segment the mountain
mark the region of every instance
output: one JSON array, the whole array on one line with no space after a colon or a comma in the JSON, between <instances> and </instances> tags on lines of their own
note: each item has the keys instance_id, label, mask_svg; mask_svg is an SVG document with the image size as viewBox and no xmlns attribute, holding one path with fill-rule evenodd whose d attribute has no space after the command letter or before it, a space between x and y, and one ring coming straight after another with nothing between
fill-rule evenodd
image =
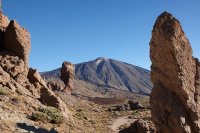
<instances>
[{"instance_id":1,"label":"mountain","mask_svg":"<svg viewBox=\"0 0 200 133\"><path fill-rule=\"evenodd\" d=\"M137 66L136 66L116 60L99 57L99 58L96 59L91 61L78 64L75 65L75 79L79 81L83 81L88 83L99 88L107 88L107 89L111 88L124 91L133 92L141 94L149 95L150 93L152 88L152 84L150 80L150 71ZM60 68L50 71L41 73L44 78L47 79L55 79L59 80L60 74ZM75 80L75 84L77 83Z\"/></svg>"}]
</instances>

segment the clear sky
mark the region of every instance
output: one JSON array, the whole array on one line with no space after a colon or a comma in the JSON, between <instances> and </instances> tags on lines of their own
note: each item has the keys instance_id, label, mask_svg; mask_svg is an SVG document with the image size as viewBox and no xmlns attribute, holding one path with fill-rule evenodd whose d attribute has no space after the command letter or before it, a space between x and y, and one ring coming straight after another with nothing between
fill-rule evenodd
<instances>
[{"instance_id":1,"label":"clear sky","mask_svg":"<svg viewBox=\"0 0 200 133\"><path fill-rule=\"evenodd\" d=\"M98 57L103 57L115 59L132 64L140 66L144 68L150 69L149 48L149 44L153 25L158 15L165 11L172 13L175 17L179 19L187 36L189 39L193 49L194 56L200 58L200 0L194 0L192 1L186 0L111 0L3 0L3 12L11 19L15 19L31 33L32 47L30 57L30 66L36 68L40 71L45 71L54 69L60 67L64 60L74 63L84 62L89 60L93 60Z\"/></svg>"}]
</instances>

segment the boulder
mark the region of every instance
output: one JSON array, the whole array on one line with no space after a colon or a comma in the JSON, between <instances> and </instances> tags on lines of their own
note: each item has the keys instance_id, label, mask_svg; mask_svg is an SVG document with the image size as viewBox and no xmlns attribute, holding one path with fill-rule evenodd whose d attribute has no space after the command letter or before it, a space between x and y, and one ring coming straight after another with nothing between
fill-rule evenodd
<instances>
[{"instance_id":1,"label":"boulder","mask_svg":"<svg viewBox=\"0 0 200 133\"><path fill-rule=\"evenodd\" d=\"M63 90L64 92L68 92L70 93L73 89L73 85L75 74L75 69L74 65L69 62L63 62L61 69L61 74L60 79L64 82L65 86Z\"/></svg>"},{"instance_id":2,"label":"boulder","mask_svg":"<svg viewBox=\"0 0 200 133\"><path fill-rule=\"evenodd\" d=\"M49 88L53 91L62 91L65 86L63 82L55 81L51 81L47 82L48 89Z\"/></svg>"},{"instance_id":3,"label":"boulder","mask_svg":"<svg viewBox=\"0 0 200 133\"><path fill-rule=\"evenodd\" d=\"M133 123L127 128L120 131L118 132L121 133L155 133L156 131L154 127L150 121L146 121L142 119L138 119L140 120L137 120Z\"/></svg>"},{"instance_id":4,"label":"boulder","mask_svg":"<svg viewBox=\"0 0 200 133\"><path fill-rule=\"evenodd\" d=\"M70 116L70 114L65 103L57 96L48 88L46 87L41 87L40 90L40 98L39 100L45 105L54 107L60 110L65 118L71 119Z\"/></svg>"},{"instance_id":5,"label":"boulder","mask_svg":"<svg viewBox=\"0 0 200 133\"><path fill-rule=\"evenodd\" d=\"M130 106L131 111L132 110L143 109L146 108L138 101L129 100L128 103Z\"/></svg>"},{"instance_id":6,"label":"boulder","mask_svg":"<svg viewBox=\"0 0 200 133\"><path fill-rule=\"evenodd\" d=\"M52 90L48 88L45 82L42 78L40 74L38 73L36 69L34 69L30 68L29 71L28 76L28 80L29 78L30 83L34 84L37 89L39 92L39 100L45 105L54 107L60 110L65 118L69 118L69 112L67 108L65 103L57 96L54 94Z\"/></svg>"},{"instance_id":7,"label":"boulder","mask_svg":"<svg viewBox=\"0 0 200 133\"><path fill-rule=\"evenodd\" d=\"M151 96L150 100L152 117L153 122L154 122L159 133L196 133L200 132L200 96L200 85L199 87L200 79L199 77L200 73L200 67L198 59L192 58L192 50L189 42L178 20L170 14L164 11L157 19L153 28L152 34L152 38L150 44L150 57L152 62L151 69L151 79L153 83L153 87Z\"/></svg>"},{"instance_id":8,"label":"boulder","mask_svg":"<svg viewBox=\"0 0 200 133\"><path fill-rule=\"evenodd\" d=\"M38 83L42 86L47 87L47 86L45 82L42 78L38 71L36 69L30 68L29 67L28 78L31 84L32 83L33 84Z\"/></svg>"},{"instance_id":9,"label":"boulder","mask_svg":"<svg viewBox=\"0 0 200 133\"><path fill-rule=\"evenodd\" d=\"M123 111L130 110L130 105L128 104L124 104L120 105L112 106L111 108L107 108L109 109L107 110L112 112L113 111Z\"/></svg>"}]
</instances>

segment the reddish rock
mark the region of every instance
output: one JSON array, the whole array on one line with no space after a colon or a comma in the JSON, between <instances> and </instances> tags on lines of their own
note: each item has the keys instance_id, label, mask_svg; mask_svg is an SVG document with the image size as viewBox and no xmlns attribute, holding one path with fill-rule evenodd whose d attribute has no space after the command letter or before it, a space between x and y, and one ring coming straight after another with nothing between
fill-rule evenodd
<instances>
[{"instance_id":1,"label":"reddish rock","mask_svg":"<svg viewBox=\"0 0 200 133\"><path fill-rule=\"evenodd\" d=\"M69 112L64 102L57 96L53 93L53 91L48 88L45 82L42 78L40 74L38 73L36 69L34 69L30 68L29 71L28 76L28 80L29 78L30 83L34 84L35 86L39 91L39 100L45 105L54 107L58 109L62 112L64 117L69 118Z\"/></svg>"},{"instance_id":2,"label":"reddish rock","mask_svg":"<svg viewBox=\"0 0 200 133\"><path fill-rule=\"evenodd\" d=\"M49 88L53 91L62 91L65 86L63 82L61 81L49 81L47 84L48 88Z\"/></svg>"},{"instance_id":3,"label":"reddish rock","mask_svg":"<svg viewBox=\"0 0 200 133\"><path fill-rule=\"evenodd\" d=\"M9 51L15 54L22 59L23 59L25 66L26 74L28 74L28 61L31 45L30 40L30 36L29 32L20 26L16 21L12 20L11 20L4 34L3 45L3 49L7 51Z\"/></svg>"},{"instance_id":4,"label":"reddish rock","mask_svg":"<svg viewBox=\"0 0 200 133\"><path fill-rule=\"evenodd\" d=\"M25 69L23 68L25 68L24 61L17 56L16 56L13 54L8 52L2 51L4 52L0 52L0 65L11 77L16 79L16 81L19 77L21 80L20 76L21 76L25 73ZM25 76L24 78L26 78Z\"/></svg>"},{"instance_id":5,"label":"reddish rock","mask_svg":"<svg viewBox=\"0 0 200 133\"><path fill-rule=\"evenodd\" d=\"M138 119L140 120L137 120L133 123L127 128L120 131L119 133L156 133L156 131L154 127L154 126L151 121L146 120L146 121L142 119Z\"/></svg>"},{"instance_id":6,"label":"reddish rock","mask_svg":"<svg viewBox=\"0 0 200 133\"><path fill-rule=\"evenodd\" d=\"M0 67L0 83L4 84L10 82L10 75L3 70L1 66Z\"/></svg>"},{"instance_id":7,"label":"reddish rock","mask_svg":"<svg viewBox=\"0 0 200 133\"><path fill-rule=\"evenodd\" d=\"M0 13L0 19L1 17L0 22L0 28L1 30L5 30L8 25L10 21L9 21L8 17L3 14L1 10Z\"/></svg>"},{"instance_id":8,"label":"reddish rock","mask_svg":"<svg viewBox=\"0 0 200 133\"><path fill-rule=\"evenodd\" d=\"M39 100L45 105L54 107L60 110L65 118L71 119L70 116L70 114L65 103L57 96L48 88L46 87L41 87L40 92L40 98Z\"/></svg>"},{"instance_id":9,"label":"reddish rock","mask_svg":"<svg viewBox=\"0 0 200 133\"><path fill-rule=\"evenodd\" d=\"M42 86L47 87L47 86L45 82L42 78L38 71L36 69L30 68L29 67L28 78L31 84L32 83L33 84L38 83Z\"/></svg>"},{"instance_id":10,"label":"reddish rock","mask_svg":"<svg viewBox=\"0 0 200 133\"><path fill-rule=\"evenodd\" d=\"M9 25L7 27L6 22L6 18L7 17L3 18L3 27L1 22L1 25L3 28L0 27L0 40L1 38L0 45L0 87L3 87L4 89L8 89L12 90L13 93L17 93L21 95L25 95L23 96L28 99L31 98L35 100L33 101L37 101L37 106L45 106L43 105L52 106L58 108L62 112L64 117L69 118L69 113L65 103L57 96L55 95L53 91L48 88L45 82L41 77L37 70L28 67L28 59L30 51L31 46L30 43L30 34L15 21L14 20L10 21ZM0 15L2 16L1 12ZM29 108L26 109L29 110ZM1 21L2 23L2 18Z\"/></svg>"},{"instance_id":11,"label":"reddish rock","mask_svg":"<svg viewBox=\"0 0 200 133\"><path fill-rule=\"evenodd\" d=\"M151 79L153 83L153 86L150 103L151 103L152 118L159 133L196 133L200 132L200 120L199 122L200 115L199 92L200 88L199 83L199 70L200 68L198 60L192 57L192 50L190 44L183 31L179 21L170 14L165 12L158 17L153 29L152 34L152 38L150 44L150 57L152 62L151 71Z\"/></svg>"},{"instance_id":12,"label":"reddish rock","mask_svg":"<svg viewBox=\"0 0 200 133\"><path fill-rule=\"evenodd\" d=\"M73 89L73 85L75 74L75 69L74 65L69 62L63 62L61 70L61 74L60 78L64 83L66 85L64 89L62 90L66 92L71 92Z\"/></svg>"}]
</instances>

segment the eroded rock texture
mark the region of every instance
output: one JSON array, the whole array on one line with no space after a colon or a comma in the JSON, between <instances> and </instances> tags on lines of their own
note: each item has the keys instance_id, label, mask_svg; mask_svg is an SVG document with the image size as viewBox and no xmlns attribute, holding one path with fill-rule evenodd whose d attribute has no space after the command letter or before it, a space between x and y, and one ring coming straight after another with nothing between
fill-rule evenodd
<instances>
[{"instance_id":1,"label":"eroded rock texture","mask_svg":"<svg viewBox=\"0 0 200 133\"><path fill-rule=\"evenodd\" d=\"M0 22L0 29L5 30L5 29L8 25L10 21L9 21L8 17L3 14L1 10L0 13L0 19L1 17Z\"/></svg>"},{"instance_id":2,"label":"eroded rock texture","mask_svg":"<svg viewBox=\"0 0 200 133\"><path fill-rule=\"evenodd\" d=\"M14 93L18 93L27 97L27 98L30 97L37 101L38 106L42 107L43 106L51 106L56 108L60 110L66 118L69 118L69 114L66 104L57 96L56 96L52 90L48 88L45 82L41 77L37 70L30 68L29 69L28 62L31 46L30 35L28 31L20 26L17 22L13 20L9 21L7 17L5 17L0 11L0 88L2 88L10 90Z\"/></svg>"},{"instance_id":3,"label":"eroded rock texture","mask_svg":"<svg viewBox=\"0 0 200 133\"><path fill-rule=\"evenodd\" d=\"M150 101L151 103L152 118L154 122L159 133L200 133L200 102L199 104L200 86L199 87L200 80L199 78L200 70L199 60L192 57L192 50L190 44L183 31L179 21L170 14L165 12L158 17L153 29L152 34L152 38L150 44L150 57L152 62L151 71L151 79L153 83L153 88Z\"/></svg>"},{"instance_id":4,"label":"eroded rock texture","mask_svg":"<svg viewBox=\"0 0 200 133\"><path fill-rule=\"evenodd\" d=\"M120 133L156 133L155 128L151 121L147 120L140 119L138 120L137 120L129 126L130 127L124 129L119 132Z\"/></svg>"},{"instance_id":5,"label":"eroded rock texture","mask_svg":"<svg viewBox=\"0 0 200 133\"><path fill-rule=\"evenodd\" d=\"M23 59L25 66L24 66L26 71L25 73L29 72L28 71L28 60L31 46L30 39L30 35L28 31L20 26L17 22L12 20L9 24L5 31L3 45L3 49L7 50L13 53L22 59Z\"/></svg>"},{"instance_id":6,"label":"eroded rock texture","mask_svg":"<svg viewBox=\"0 0 200 133\"><path fill-rule=\"evenodd\" d=\"M69 62L63 62L61 69L61 74L60 79L64 82L65 86L63 90L63 91L68 92L70 93L73 89L73 83L75 75L75 69L74 65Z\"/></svg>"}]
</instances>

